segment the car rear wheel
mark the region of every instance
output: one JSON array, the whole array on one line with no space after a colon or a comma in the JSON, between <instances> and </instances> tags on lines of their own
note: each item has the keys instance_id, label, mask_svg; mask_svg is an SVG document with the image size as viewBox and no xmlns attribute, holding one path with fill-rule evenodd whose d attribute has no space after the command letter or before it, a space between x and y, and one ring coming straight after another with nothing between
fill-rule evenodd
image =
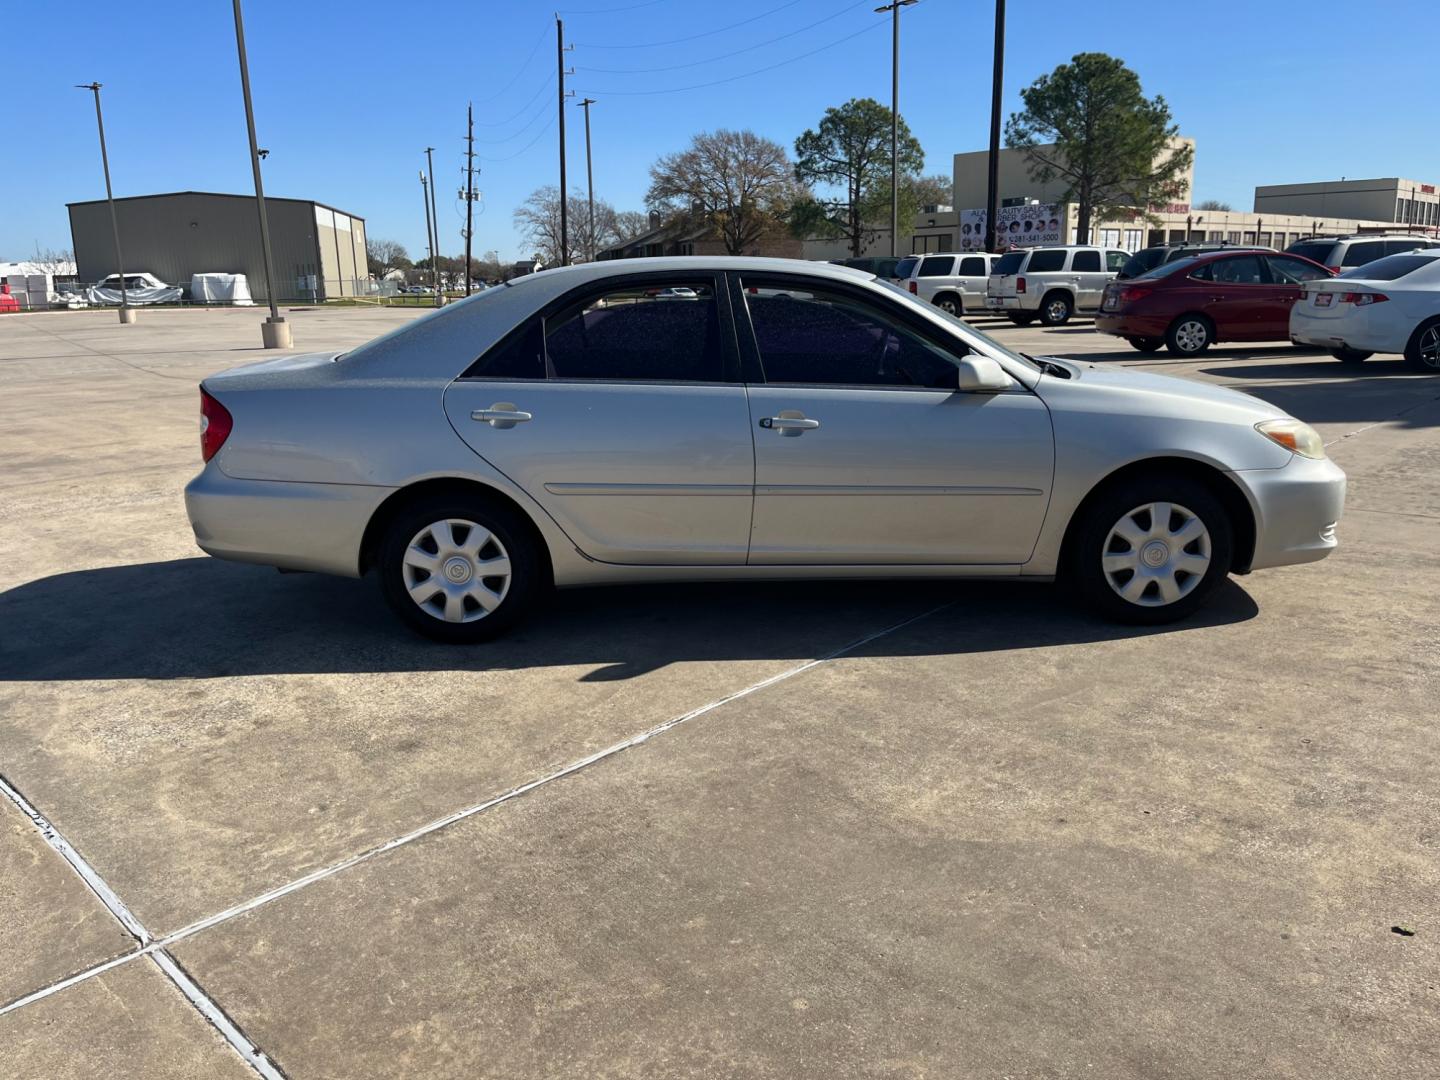
<instances>
[{"instance_id":1,"label":"car rear wheel","mask_svg":"<svg viewBox=\"0 0 1440 1080\"><path fill-rule=\"evenodd\" d=\"M1025 326L1030 324L1034 321L1035 317L1034 313L1024 312L1011 312L1006 315L1012 323L1018 326Z\"/></svg>"},{"instance_id":2,"label":"car rear wheel","mask_svg":"<svg viewBox=\"0 0 1440 1080\"><path fill-rule=\"evenodd\" d=\"M1352 364L1359 364L1374 354L1371 352L1341 347L1330 350L1332 356L1343 363Z\"/></svg>"},{"instance_id":3,"label":"car rear wheel","mask_svg":"<svg viewBox=\"0 0 1440 1080\"><path fill-rule=\"evenodd\" d=\"M934 301L935 306L956 317L963 315L963 303L960 297L952 293L944 293L937 296Z\"/></svg>"},{"instance_id":4,"label":"car rear wheel","mask_svg":"<svg viewBox=\"0 0 1440 1080\"><path fill-rule=\"evenodd\" d=\"M1053 292L1045 296L1042 301L1040 316L1042 323L1047 326L1058 326L1067 323L1073 314L1073 302L1067 293L1059 292Z\"/></svg>"},{"instance_id":5,"label":"car rear wheel","mask_svg":"<svg viewBox=\"0 0 1440 1080\"><path fill-rule=\"evenodd\" d=\"M1139 338L1133 337L1126 339L1132 347L1144 353L1153 353L1157 351L1165 345L1165 340L1162 338Z\"/></svg>"},{"instance_id":6,"label":"car rear wheel","mask_svg":"<svg viewBox=\"0 0 1440 1080\"><path fill-rule=\"evenodd\" d=\"M451 643L479 642L500 635L533 610L541 593L542 575L540 558L530 531L508 508L462 497L441 496L420 501L398 513L387 529L380 548L379 567L382 591L388 603L406 624L425 636Z\"/></svg>"},{"instance_id":7,"label":"car rear wheel","mask_svg":"<svg viewBox=\"0 0 1440 1080\"><path fill-rule=\"evenodd\" d=\"M1420 325L1412 335L1404 353L1406 362L1412 369L1428 373L1440 373L1440 318L1434 318Z\"/></svg>"},{"instance_id":8,"label":"car rear wheel","mask_svg":"<svg viewBox=\"0 0 1440 1080\"><path fill-rule=\"evenodd\" d=\"M1214 335L1213 329L1208 319L1198 315L1187 315L1175 320L1167 331L1166 344L1171 353L1182 356L1194 356L1202 352L1212 343Z\"/></svg>"},{"instance_id":9,"label":"car rear wheel","mask_svg":"<svg viewBox=\"0 0 1440 1080\"><path fill-rule=\"evenodd\" d=\"M1159 473L1118 483L1089 502L1069 552L1068 571L1073 585L1088 605L1112 620L1138 624L1160 624L1182 618L1199 608L1229 572L1233 548L1232 525L1221 503L1205 486L1186 477L1167 477Z\"/></svg>"}]
</instances>

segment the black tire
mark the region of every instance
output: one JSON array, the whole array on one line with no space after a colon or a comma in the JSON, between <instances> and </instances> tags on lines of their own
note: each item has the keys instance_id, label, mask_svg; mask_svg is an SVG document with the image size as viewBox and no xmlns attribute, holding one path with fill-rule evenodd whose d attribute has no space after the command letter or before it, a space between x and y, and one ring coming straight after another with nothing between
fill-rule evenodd
<instances>
[{"instance_id":1,"label":"black tire","mask_svg":"<svg viewBox=\"0 0 1440 1080\"><path fill-rule=\"evenodd\" d=\"M1126 339L1131 346L1142 353L1154 353L1166 345L1164 338L1140 338L1132 337Z\"/></svg>"},{"instance_id":2,"label":"black tire","mask_svg":"<svg viewBox=\"0 0 1440 1080\"><path fill-rule=\"evenodd\" d=\"M1440 318L1431 318L1417 327L1406 346L1404 357L1408 366L1414 370L1429 374L1440 374Z\"/></svg>"},{"instance_id":3,"label":"black tire","mask_svg":"<svg viewBox=\"0 0 1440 1080\"><path fill-rule=\"evenodd\" d=\"M1061 326L1068 322L1074 313L1074 303L1069 294L1058 290L1046 294L1042 299L1040 307L1040 321L1047 326Z\"/></svg>"},{"instance_id":4,"label":"black tire","mask_svg":"<svg viewBox=\"0 0 1440 1080\"><path fill-rule=\"evenodd\" d=\"M532 529L513 510L497 502L458 494L428 497L403 508L389 522L380 545L377 565L384 599L405 624L426 637L449 643L472 643L497 638L535 610L548 584L542 557ZM446 589L438 584L427 606L412 598L407 574L416 577L422 572L405 565L411 540L430 526L453 521L468 522L487 531L492 537L476 553L474 559L508 555L510 575L503 589L498 587L499 578L487 577L477 582L479 563L472 560L466 584L489 585L486 592L502 594L498 604L486 614L474 598L462 598L463 616L471 621L446 621L440 609ZM471 537L457 526L448 529L453 538L462 545ZM435 539L432 535L420 549L428 555ZM421 587L428 577L421 577L416 585Z\"/></svg>"},{"instance_id":5,"label":"black tire","mask_svg":"<svg viewBox=\"0 0 1440 1080\"><path fill-rule=\"evenodd\" d=\"M1374 354L1372 352L1352 349L1343 347L1330 350L1331 355L1336 359L1347 364L1358 365Z\"/></svg>"},{"instance_id":6,"label":"black tire","mask_svg":"<svg viewBox=\"0 0 1440 1080\"><path fill-rule=\"evenodd\" d=\"M1009 321L1018 326L1025 326L1029 325L1035 320L1036 316L1034 313L1026 312L1008 312L1007 315Z\"/></svg>"},{"instance_id":7,"label":"black tire","mask_svg":"<svg viewBox=\"0 0 1440 1080\"><path fill-rule=\"evenodd\" d=\"M1165 342L1168 350L1175 355L1187 357L1196 356L1205 351L1214 341L1215 333L1213 324L1204 315L1189 314L1178 317L1167 330Z\"/></svg>"},{"instance_id":8,"label":"black tire","mask_svg":"<svg viewBox=\"0 0 1440 1080\"><path fill-rule=\"evenodd\" d=\"M955 293L948 292L939 294L933 300L934 305L957 317L963 317L964 313L963 299Z\"/></svg>"},{"instance_id":9,"label":"black tire","mask_svg":"<svg viewBox=\"0 0 1440 1080\"><path fill-rule=\"evenodd\" d=\"M1191 478L1154 472L1118 481L1093 496L1083 508L1067 549L1065 576L1072 589L1089 608L1114 621L1143 625L1157 625L1183 619L1201 606L1230 571L1233 549L1233 526L1220 500L1203 484ZM1184 521L1185 511L1199 519L1208 535L1209 563L1203 575L1187 574L1177 568L1168 575L1184 592L1171 602L1163 604L1158 581L1143 585L1142 602L1132 602L1117 592L1135 578L1152 572L1107 572L1103 561L1107 553L1127 554L1131 545L1111 532L1137 508L1164 502L1173 506L1172 521ZM1170 561L1202 553L1198 539L1177 549L1155 573L1163 572ZM1133 549L1141 556L1150 540Z\"/></svg>"}]
</instances>

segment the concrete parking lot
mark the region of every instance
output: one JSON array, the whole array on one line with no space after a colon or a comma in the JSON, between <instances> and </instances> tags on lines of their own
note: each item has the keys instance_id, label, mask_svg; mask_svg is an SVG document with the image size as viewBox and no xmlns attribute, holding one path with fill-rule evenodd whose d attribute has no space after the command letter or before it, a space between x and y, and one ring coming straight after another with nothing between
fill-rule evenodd
<instances>
[{"instance_id":1,"label":"concrete parking lot","mask_svg":"<svg viewBox=\"0 0 1440 1080\"><path fill-rule=\"evenodd\" d=\"M1137 353L1080 322L1050 331L979 320L1014 349L1132 364L1249 391L1316 425L1352 481L1339 551L1326 562L1236 578L1201 618L1153 631L1112 626L1077 612L1048 585L864 583L613 589L567 593L518 633L486 647L447 648L413 638L384 610L374 585L208 560L193 546L180 491L199 466L196 382L211 371L262 357L257 311L144 311L133 328L100 311L0 318L0 772L12 797L0 800L0 1073L7 1077L517 1077L1412 1078L1440 1076L1440 383L1381 357L1356 370L1283 345L1216 349L1191 363ZM297 349L344 348L417 313L348 309L291 313ZM42 816L94 875L87 883L14 800Z\"/></svg>"}]
</instances>

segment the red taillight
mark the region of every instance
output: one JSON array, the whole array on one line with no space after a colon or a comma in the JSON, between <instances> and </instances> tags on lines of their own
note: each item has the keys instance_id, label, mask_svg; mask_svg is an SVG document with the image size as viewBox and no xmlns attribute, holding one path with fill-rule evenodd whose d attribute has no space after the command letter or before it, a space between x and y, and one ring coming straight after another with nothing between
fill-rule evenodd
<instances>
[{"instance_id":1,"label":"red taillight","mask_svg":"<svg viewBox=\"0 0 1440 1080\"><path fill-rule=\"evenodd\" d=\"M908 281L908 288L911 294L918 295L918 291L917 282L913 279Z\"/></svg>"},{"instance_id":2,"label":"red taillight","mask_svg":"<svg viewBox=\"0 0 1440 1080\"><path fill-rule=\"evenodd\" d=\"M229 411L201 387L201 420L200 425L202 458L206 463L217 453L232 431L233 421Z\"/></svg>"},{"instance_id":3,"label":"red taillight","mask_svg":"<svg viewBox=\"0 0 1440 1080\"><path fill-rule=\"evenodd\" d=\"M1152 287L1123 285L1118 288L1118 299L1120 304L1129 304L1137 301L1149 295L1152 291Z\"/></svg>"},{"instance_id":4,"label":"red taillight","mask_svg":"<svg viewBox=\"0 0 1440 1080\"><path fill-rule=\"evenodd\" d=\"M1343 268L1337 264L1332 266L1327 266L1327 269L1331 271L1334 274L1339 274Z\"/></svg>"},{"instance_id":5,"label":"red taillight","mask_svg":"<svg viewBox=\"0 0 1440 1080\"><path fill-rule=\"evenodd\" d=\"M1016 290L1017 294L1022 294L1026 293L1026 281L1022 276L1016 279Z\"/></svg>"},{"instance_id":6,"label":"red taillight","mask_svg":"<svg viewBox=\"0 0 1440 1080\"><path fill-rule=\"evenodd\" d=\"M1340 295L1340 303L1351 303L1361 307L1388 301L1388 296L1377 293L1363 293L1347 292Z\"/></svg>"}]
</instances>

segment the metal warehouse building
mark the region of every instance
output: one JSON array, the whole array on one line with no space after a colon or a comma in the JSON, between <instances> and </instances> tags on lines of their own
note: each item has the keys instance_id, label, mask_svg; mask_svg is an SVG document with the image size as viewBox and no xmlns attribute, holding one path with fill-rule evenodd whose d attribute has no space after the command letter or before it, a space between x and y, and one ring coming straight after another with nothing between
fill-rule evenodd
<instances>
[{"instance_id":1,"label":"metal warehouse building","mask_svg":"<svg viewBox=\"0 0 1440 1080\"><path fill-rule=\"evenodd\" d=\"M251 293L259 301L267 298L255 196L186 191L115 199L126 273L149 272L169 284L187 287L194 273L245 273ZM365 220L315 201L266 197L278 299L324 299L364 293L367 274ZM74 253L80 282L96 282L117 271L109 207L103 199L68 204Z\"/></svg>"}]
</instances>

